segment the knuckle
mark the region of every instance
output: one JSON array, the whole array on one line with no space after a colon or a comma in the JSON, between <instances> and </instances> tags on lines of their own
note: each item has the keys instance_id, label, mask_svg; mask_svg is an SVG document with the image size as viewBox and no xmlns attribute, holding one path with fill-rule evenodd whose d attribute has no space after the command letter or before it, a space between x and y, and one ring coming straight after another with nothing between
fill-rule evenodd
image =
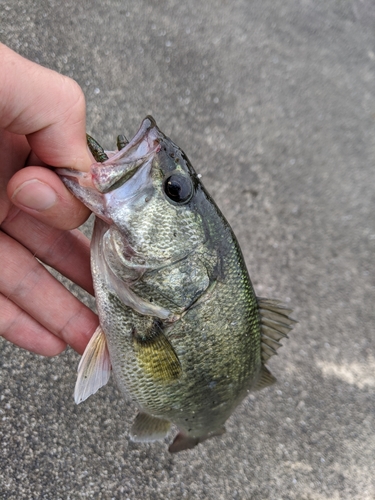
<instances>
[{"instance_id":1,"label":"knuckle","mask_svg":"<svg viewBox=\"0 0 375 500\"><path fill-rule=\"evenodd\" d=\"M84 112L85 108L85 97L83 92L81 88L77 82L69 77L63 76L63 89L66 96L66 99L69 104L68 108L74 108Z\"/></svg>"}]
</instances>

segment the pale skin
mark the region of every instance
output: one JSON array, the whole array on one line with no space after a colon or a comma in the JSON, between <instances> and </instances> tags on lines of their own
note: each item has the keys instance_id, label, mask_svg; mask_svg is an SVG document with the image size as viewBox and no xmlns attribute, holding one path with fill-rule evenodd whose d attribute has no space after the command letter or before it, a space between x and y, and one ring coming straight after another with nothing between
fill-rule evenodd
<instances>
[{"instance_id":1,"label":"pale skin","mask_svg":"<svg viewBox=\"0 0 375 500\"><path fill-rule=\"evenodd\" d=\"M0 44L0 301L0 336L27 350L46 356L57 355L69 345L79 353L83 352L98 323L97 316L76 298L39 263L36 257L56 270L90 293L93 293L89 261L89 240L76 228L88 218L89 211L69 193L57 175L45 165L72 168L87 172L93 160L86 147L85 101L83 93L77 83L70 79L21 57L4 45Z\"/></svg>"}]
</instances>

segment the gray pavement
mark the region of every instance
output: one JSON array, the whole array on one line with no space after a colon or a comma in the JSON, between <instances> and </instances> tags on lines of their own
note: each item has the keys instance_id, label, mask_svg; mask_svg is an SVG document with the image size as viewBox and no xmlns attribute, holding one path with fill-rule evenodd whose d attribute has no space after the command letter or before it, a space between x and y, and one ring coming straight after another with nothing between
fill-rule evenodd
<instances>
[{"instance_id":1,"label":"gray pavement","mask_svg":"<svg viewBox=\"0 0 375 500\"><path fill-rule=\"evenodd\" d=\"M152 113L162 130L184 149L238 236L258 295L289 300L300 323L270 366L279 384L248 397L228 421L226 435L174 456L168 454L166 443L136 444L129 441L128 431L137 409L121 398L113 382L78 407L72 399L78 355L70 350L51 360L22 351L3 341L0 345L0 497L6 499L295 499L300 500L375 499L375 306L374 252L375 248L375 4L373 0L282 1L264 0L118 1L1 0L0 5L0 40L29 58L76 79L88 97L88 131L108 149L113 147L117 133L133 134L146 114ZM74 291L91 305L91 301L78 289Z\"/></svg>"}]
</instances>

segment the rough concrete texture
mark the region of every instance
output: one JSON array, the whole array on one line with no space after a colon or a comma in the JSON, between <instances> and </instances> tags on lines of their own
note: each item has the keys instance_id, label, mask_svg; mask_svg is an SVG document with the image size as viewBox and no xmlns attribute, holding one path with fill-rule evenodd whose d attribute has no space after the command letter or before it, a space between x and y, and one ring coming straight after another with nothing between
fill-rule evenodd
<instances>
[{"instance_id":1,"label":"rough concrete texture","mask_svg":"<svg viewBox=\"0 0 375 500\"><path fill-rule=\"evenodd\" d=\"M2 341L0 357L0 436L0 497L7 499L274 499L322 500L375 498L375 345L374 336L375 162L375 4L373 0L328 0L320 3L313 0L160 1L98 0L89 1L27 0L2 0L0 11L0 40L29 58L77 79L87 96L89 132L110 150L118 133L134 134L145 115L151 112L164 132L185 150L239 238L258 295L286 299L294 306L299 325L269 367L279 380L277 385L248 397L228 421L226 435L174 456L168 454L166 443L136 444L129 441L128 431L137 409L121 398L113 382L79 407L72 399L78 355L70 350L55 359L39 358ZM82 300L90 301L77 289Z\"/></svg>"}]
</instances>

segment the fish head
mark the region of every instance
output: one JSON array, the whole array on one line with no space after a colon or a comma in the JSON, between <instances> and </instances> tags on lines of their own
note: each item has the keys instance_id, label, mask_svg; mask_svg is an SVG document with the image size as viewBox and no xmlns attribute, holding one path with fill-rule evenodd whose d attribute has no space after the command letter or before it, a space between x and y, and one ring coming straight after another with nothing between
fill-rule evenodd
<instances>
[{"instance_id":1,"label":"fish head","mask_svg":"<svg viewBox=\"0 0 375 500\"><path fill-rule=\"evenodd\" d=\"M61 168L58 173L71 192L92 210L96 215L107 223L120 254L126 252L137 264L160 265L169 261L174 262L190 253L195 246L203 244L207 239L206 211L210 211L211 202L190 162L182 150L160 131L152 117L146 117L133 139L116 152L108 152L100 157L103 161L94 163L88 174Z\"/></svg>"}]
</instances>

